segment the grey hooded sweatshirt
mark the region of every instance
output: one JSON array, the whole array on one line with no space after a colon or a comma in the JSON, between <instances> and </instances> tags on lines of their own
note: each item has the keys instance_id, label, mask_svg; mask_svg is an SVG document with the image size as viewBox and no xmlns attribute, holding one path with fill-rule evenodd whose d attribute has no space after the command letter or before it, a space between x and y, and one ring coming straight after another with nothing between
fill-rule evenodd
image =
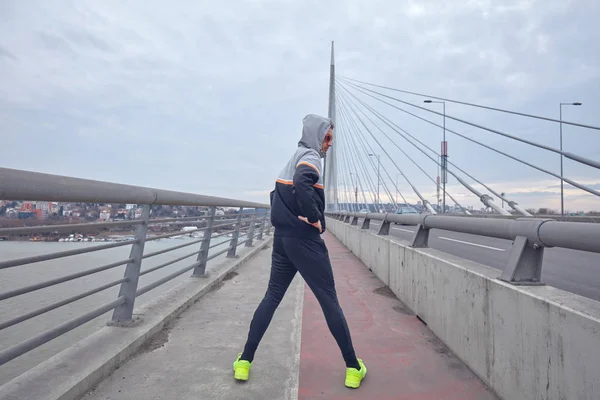
<instances>
[{"instance_id":1,"label":"grey hooded sweatshirt","mask_svg":"<svg viewBox=\"0 0 600 400\"><path fill-rule=\"evenodd\" d=\"M275 230L275 235L311 239L319 239L319 230L300 220L297 216L306 216L311 224L320 221L324 232L325 230L324 207L325 203L321 159L324 155L321 150L323 141L327 132L332 125L331 120L317 115L309 114L303 120L302 137L298 144L297 150L280 173L276 181L275 188L271 193L271 222Z\"/></svg>"}]
</instances>

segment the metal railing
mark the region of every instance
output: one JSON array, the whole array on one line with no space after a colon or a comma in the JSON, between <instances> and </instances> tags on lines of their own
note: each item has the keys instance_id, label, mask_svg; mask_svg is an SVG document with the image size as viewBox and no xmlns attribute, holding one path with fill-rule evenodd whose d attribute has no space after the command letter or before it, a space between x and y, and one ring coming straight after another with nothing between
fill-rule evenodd
<instances>
[{"instance_id":1,"label":"metal railing","mask_svg":"<svg viewBox=\"0 0 600 400\"><path fill-rule=\"evenodd\" d=\"M137 204L142 206L141 219L107 222L8 228L0 229L0 235L7 236L48 233L68 233L129 226L135 228L135 235L132 240L20 258L0 262L0 280L2 270L45 261L125 246L131 246L129 258L31 285L10 290L0 294L0 302L15 297L34 293L39 290L125 265L123 277L59 301L0 322L0 331L113 287L120 286L117 298L8 348L0 349L0 365L4 364L112 310L111 326L130 326L133 322L133 312L136 298L190 271L193 277L207 277L206 268L209 261L227 252L227 257L237 257L237 248L242 245L252 248L255 238L255 228L259 224L258 241L270 233L269 214L269 205L244 201L82 179L0 168L0 200L31 200L72 202ZM151 218L151 205L209 206L208 215L180 218ZM149 253L144 252L145 242L189 234L202 231L202 238ZM139 278L195 256L196 260L187 266L142 287L138 287ZM142 269L143 261L162 254L200 244L200 248L172 260L147 269ZM188 224L203 225L194 229L150 236L147 229L153 225L165 223L176 226ZM235 215L216 216L217 207L238 207ZM231 240L211 244L211 239L231 235ZM225 245L224 249L213 252L208 251ZM249 209L255 209L249 213L245 213Z\"/></svg>"},{"instance_id":2,"label":"metal railing","mask_svg":"<svg viewBox=\"0 0 600 400\"><path fill-rule=\"evenodd\" d=\"M557 247L600 253L600 224L577 222L566 222L529 217L512 219L502 218L488 218L448 216L425 214L400 215L396 214L341 212L326 213L330 217L335 218L352 225L358 225L358 220L362 219L361 229L369 229L371 220L382 221L378 235L389 235L391 222L418 227L411 241L410 247L428 247L429 233L430 229L437 229L497 238L511 240L512 246L508 262L499 279L517 285L540 285L544 248Z\"/></svg>"}]
</instances>

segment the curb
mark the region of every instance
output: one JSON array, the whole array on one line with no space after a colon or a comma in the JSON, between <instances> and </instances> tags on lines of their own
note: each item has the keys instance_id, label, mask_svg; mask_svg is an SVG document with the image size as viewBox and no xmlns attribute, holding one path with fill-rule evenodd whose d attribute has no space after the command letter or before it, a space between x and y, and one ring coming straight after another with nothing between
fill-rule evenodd
<instances>
[{"instance_id":1,"label":"curb","mask_svg":"<svg viewBox=\"0 0 600 400\"><path fill-rule=\"evenodd\" d=\"M239 258L227 259L212 270L212 274L205 278L191 278L171 289L135 310L135 316L142 318L140 323L130 327L106 326L12 380L0 386L0 400L76 400L81 398L126 361L137 353L144 344L164 329L167 324L172 321L195 302L218 286L230 272L235 270L251 259L259 252L269 246L274 237L270 236L260 241L255 242L255 247L243 252ZM198 285L198 280L203 280L204 284Z\"/></svg>"}]
</instances>

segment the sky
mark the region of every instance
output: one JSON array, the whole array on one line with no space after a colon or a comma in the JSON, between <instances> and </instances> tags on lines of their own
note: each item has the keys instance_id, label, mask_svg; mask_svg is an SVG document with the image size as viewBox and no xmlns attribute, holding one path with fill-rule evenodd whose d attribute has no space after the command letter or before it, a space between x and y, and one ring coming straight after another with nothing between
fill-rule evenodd
<instances>
[{"instance_id":1,"label":"sky","mask_svg":"<svg viewBox=\"0 0 600 400\"><path fill-rule=\"evenodd\" d=\"M224 2L179 0L170 4L160 1L0 1L0 166L55 174L265 202L281 169L293 152L300 137L302 117L310 113L327 115L331 40L335 42L336 75L420 93L557 118L560 102L583 102L583 106L563 108L564 120L600 126L600 53L599 2L595 0L452 1L416 0L343 1L289 0ZM560 180L496 154L447 132L449 160L526 208L560 207ZM445 113L540 143L558 148L560 125L448 103ZM373 126L383 149L368 135L366 140L381 157L381 165L410 203L419 200L396 167L406 174L425 199L435 202L435 185ZM447 119L446 127L559 174L560 156ZM443 130L353 91L374 108L432 148L439 149ZM600 161L600 131L563 125L564 150ZM600 171L565 159L564 176L600 190ZM600 198L566 185L565 196L566 210L600 210ZM436 165L397 135L394 140L431 176L437 175ZM451 176L447 189L462 205L480 208L482 204ZM349 120L342 117L339 103L336 114L338 144L351 139ZM425 97L386 91L388 95L420 105ZM398 104L423 117L441 124L441 116ZM338 181L350 180L343 163ZM376 183L377 175L371 168L369 178ZM430 104L429 108L441 111L441 104ZM336 89L339 98L343 90L339 82ZM391 180L383 179L395 193ZM390 136L397 133L382 126Z\"/></svg>"}]
</instances>

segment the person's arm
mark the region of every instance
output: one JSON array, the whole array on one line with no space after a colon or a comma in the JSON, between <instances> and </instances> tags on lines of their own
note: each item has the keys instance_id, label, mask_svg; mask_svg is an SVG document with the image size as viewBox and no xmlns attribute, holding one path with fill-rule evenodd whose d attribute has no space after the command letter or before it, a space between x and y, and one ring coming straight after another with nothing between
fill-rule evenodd
<instances>
[{"instance_id":1,"label":"person's arm","mask_svg":"<svg viewBox=\"0 0 600 400\"><path fill-rule=\"evenodd\" d=\"M319 174L316 168L312 164L305 162L300 162L297 167L293 179L293 184L295 189L296 199L303 217L306 217L310 224L315 224L319 222L320 214L313 194L314 190L313 185L319 181Z\"/></svg>"}]
</instances>

